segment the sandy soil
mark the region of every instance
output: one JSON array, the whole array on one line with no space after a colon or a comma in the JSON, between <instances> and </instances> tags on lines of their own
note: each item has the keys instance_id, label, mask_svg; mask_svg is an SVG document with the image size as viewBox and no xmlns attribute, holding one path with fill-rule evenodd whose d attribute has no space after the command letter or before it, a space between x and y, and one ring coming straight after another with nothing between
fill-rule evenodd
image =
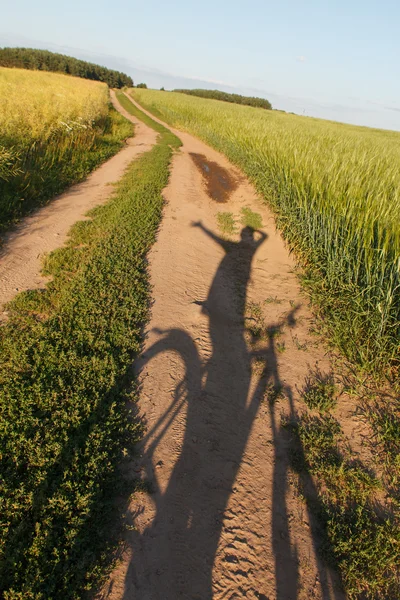
<instances>
[{"instance_id":1,"label":"sandy soil","mask_svg":"<svg viewBox=\"0 0 400 600\"><path fill-rule=\"evenodd\" d=\"M111 92L113 105L118 105L118 110L136 125L135 136L127 141L127 145L117 154L97 169L83 182L73 186L56 198L48 205L23 220L15 230L6 237L0 252L0 309L20 291L43 287L47 279L40 274L43 255L61 246L65 243L69 229L76 221L81 220L90 209L108 200L113 190L111 185L119 180L130 162L153 146L156 140L156 133L129 114L117 103L114 92ZM3 319L7 313L3 313Z\"/></svg>"},{"instance_id":2,"label":"sandy soil","mask_svg":"<svg viewBox=\"0 0 400 600\"><path fill-rule=\"evenodd\" d=\"M128 510L133 527L127 536L125 554L99 596L102 600L253 599L343 599L336 578L318 558L318 529L297 493L295 474L290 469L289 454L290 438L281 421L298 409L299 392L311 367L329 368L328 357L309 332L312 318L293 271L295 265L274 225L273 217L240 172L221 155L187 133L177 132L184 145L174 158L170 182L165 191L166 207L158 238L149 257L154 302L143 353L136 366L140 382L139 410L147 422L147 433L140 447L140 457L133 463L128 476L150 481L154 493L136 493ZM233 213L238 223L237 234L226 240L218 229L217 216L220 211ZM262 214L262 230L253 232L239 223L243 206ZM267 335L259 337L254 328L263 318Z\"/></svg>"}]
</instances>

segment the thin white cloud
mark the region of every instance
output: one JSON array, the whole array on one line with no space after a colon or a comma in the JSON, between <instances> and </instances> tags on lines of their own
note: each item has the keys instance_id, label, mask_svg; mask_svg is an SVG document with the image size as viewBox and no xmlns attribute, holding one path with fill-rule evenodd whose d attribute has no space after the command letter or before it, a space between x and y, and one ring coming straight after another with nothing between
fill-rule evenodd
<instances>
[{"instance_id":1,"label":"thin white cloud","mask_svg":"<svg viewBox=\"0 0 400 600\"><path fill-rule=\"evenodd\" d=\"M381 102L373 101L368 101L369 104L383 108L387 110L398 112L400 112L400 107L392 105L389 105Z\"/></svg>"},{"instance_id":2,"label":"thin white cloud","mask_svg":"<svg viewBox=\"0 0 400 600\"><path fill-rule=\"evenodd\" d=\"M235 87L235 85L234 84L223 81L205 77L191 76L187 76L186 78L196 81L200 81L210 83L217 85L221 85L231 87Z\"/></svg>"},{"instance_id":3,"label":"thin white cloud","mask_svg":"<svg viewBox=\"0 0 400 600\"><path fill-rule=\"evenodd\" d=\"M307 60L305 56L301 55L297 56L296 59L297 61L303 63L307 61L305 60Z\"/></svg>"}]
</instances>

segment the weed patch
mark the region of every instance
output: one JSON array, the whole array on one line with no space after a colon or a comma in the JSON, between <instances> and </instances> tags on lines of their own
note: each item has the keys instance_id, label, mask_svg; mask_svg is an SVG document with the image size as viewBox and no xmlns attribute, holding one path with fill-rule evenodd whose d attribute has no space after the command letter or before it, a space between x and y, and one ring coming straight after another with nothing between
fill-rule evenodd
<instances>
[{"instance_id":1,"label":"weed patch","mask_svg":"<svg viewBox=\"0 0 400 600\"><path fill-rule=\"evenodd\" d=\"M306 404L311 409L316 409L322 412L330 411L336 404L336 389L333 372L322 373L318 367L306 377L305 387L302 391L302 397Z\"/></svg>"},{"instance_id":2,"label":"weed patch","mask_svg":"<svg viewBox=\"0 0 400 600\"><path fill-rule=\"evenodd\" d=\"M244 207L241 210L242 217L240 222L245 226L250 227L255 230L259 230L263 227L261 216L260 214L253 211L249 208Z\"/></svg>"},{"instance_id":3,"label":"weed patch","mask_svg":"<svg viewBox=\"0 0 400 600\"><path fill-rule=\"evenodd\" d=\"M296 424L291 426L295 440L292 462L294 469L299 473L301 492L312 511L316 513L323 527L324 537L323 554L340 572L345 591L350 599L365 598L371 600L399 598L400 589L399 568L398 562L400 539L399 519L378 502L380 484L362 464L346 456L346 442L343 437L340 426L330 415L315 417L308 415L303 415ZM310 476L315 485L315 495L310 495L308 483Z\"/></svg>"},{"instance_id":4,"label":"weed patch","mask_svg":"<svg viewBox=\"0 0 400 600\"><path fill-rule=\"evenodd\" d=\"M384 467L384 479L387 486L394 501L400 510L400 397L390 397L377 394L372 398L365 399L362 404L362 410L372 430L373 436L369 439L369 443L379 465Z\"/></svg>"},{"instance_id":5,"label":"weed patch","mask_svg":"<svg viewBox=\"0 0 400 600\"><path fill-rule=\"evenodd\" d=\"M217 215L217 220L218 226L222 234L229 237L234 235L237 231L237 227L235 219L232 213L228 212L219 212Z\"/></svg>"}]
</instances>

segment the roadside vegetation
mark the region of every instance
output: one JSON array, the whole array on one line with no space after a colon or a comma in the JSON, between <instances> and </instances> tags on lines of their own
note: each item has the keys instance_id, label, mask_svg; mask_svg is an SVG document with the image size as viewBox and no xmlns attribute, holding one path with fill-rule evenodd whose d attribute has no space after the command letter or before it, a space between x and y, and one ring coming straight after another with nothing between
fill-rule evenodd
<instances>
[{"instance_id":1,"label":"roadside vegetation","mask_svg":"<svg viewBox=\"0 0 400 600\"><path fill-rule=\"evenodd\" d=\"M0 68L0 232L35 208L43 204L70 185L81 180L100 163L114 154L122 147L124 140L132 134L132 125L109 105L109 92L106 84L50 73L33 72L17 69Z\"/></svg>"},{"instance_id":2,"label":"roadside vegetation","mask_svg":"<svg viewBox=\"0 0 400 600\"><path fill-rule=\"evenodd\" d=\"M144 121L160 133L157 145L131 165L108 203L91 211L89 220L79 222L72 228L68 245L48 255L43 270L53 279L46 289L19 294L7 307L9 319L0 329L0 454L1 490L0 595L8 600L78 599L97 584L110 568L118 540L116 498L128 498L132 488L128 489L120 468L121 460L129 460L131 449L139 434L139 428L129 410L129 401L135 399L130 366L140 348L142 327L148 317L150 300L146 255L155 238L163 206L162 190L167 184L172 151L180 145L179 139L144 115ZM140 112L123 96L124 106L140 117Z\"/></svg>"},{"instance_id":3,"label":"roadside vegetation","mask_svg":"<svg viewBox=\"0 0 400 600\"><path fill-rule=\"evenodd\" d=\"M275 112L250 110L246 107L224 104L176 93L165 94L151 90L133 90L134 97L145 107L172 125L184 128L224 153L246 173L275 212L278 226L304 266L304 282L321 311L333 341L348 358L370 371L384 371L392 378L397 378L400 365L399 341L400 337L400 172L398 168L400 157L400 133L350 126Z\"/></svg>"},{"instance_id":4,"label":"roadside vegetation","mask_svg":"<svg viewBox=\"0 0 400 600\"><path fill-rule=\"evenodd\" d=\"M317 372L312 374L303 392L303 400L313 411L304 412L297 418L286 424L292 434L292 465L299 478L299 491L311 513L317 516L321 526L322 544L321 551L324 557L340 574L343 586L349 599L394 600L400 597L400 572L399 567L400 545L400 516L397 492L388 486L384 476L379 477L376 473L380 470L378 464L367 465L354 456L351 441L347 439L339 422L329 411L335 403L333 378L331 372L325 376ZM397 464L397 486L400 472Z\"/></svg>"},{"instance_id":5,"label":"roadside vegetation","mask_svg":"<svg viewBox=\"0 0 400 600\"><path fill-rule=\"evenodd\" d=\"M46 50L27 48L13 48L5 47L0 49L0 66L43 71L50 71L103 82L114 88L121 88L125 86L133 86L132 78L124 73L58 53L51 52Z\"/></svg>"},{"instance_id":6,"label":"roadside vegetation","mask_svg":"<svg viewBox=\"0 0 400 600\"><path fill-rule=\"evenodd\" d=\"M237 222L233 214L229 212L218 212L217 215L217 220L218 226L222 234L228 239L236 233L238 229Z\"/></svg>"},{"instance_id":7,"label":"roadside vegetation","mask_svg":"<svg viewBox=\"0 0 400 600\"><path fill-rule=\"evenodd\" d=\"M217 90L191 89L176 89L175 92L208 99L212 99L226 102L271 110L273 105L266 99L257 97L249 97L233 93L229 93Z\"/></svg>"}]
</instances>

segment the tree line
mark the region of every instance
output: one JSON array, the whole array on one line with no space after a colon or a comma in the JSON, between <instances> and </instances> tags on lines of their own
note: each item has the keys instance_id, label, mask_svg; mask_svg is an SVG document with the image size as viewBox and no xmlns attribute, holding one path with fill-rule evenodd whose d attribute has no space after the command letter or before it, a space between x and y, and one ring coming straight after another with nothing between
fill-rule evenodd
<instances>
[{"instance_id":1,"label":"tree line","mask_svg":"<svg viewBox=\"0 0 400 600\"><path fill-rule=\"evenodd\" d=\"M193 89L175 89L174 92L177 92L209 99L214 99L222 101L261 108L271 110L273 105L266 99L257 97L250 97L237 94L224 92L217 90Z\"/></svg>"},{"instance_id":2,"label":"tree line","mask_svg":"<svg viewBox=\"0 0 400 600\"><path fill-rule=\"evenodd\" d=\"M46 50L41 50L26 48L6 48L0 48L0 66L21 68L25 69L57 72L83 78L104 82L113 88L121 88L125 86L132 87L133 83L132 78L124 73L58 53L54 53Z\"/></svg>"}]
</instances>

